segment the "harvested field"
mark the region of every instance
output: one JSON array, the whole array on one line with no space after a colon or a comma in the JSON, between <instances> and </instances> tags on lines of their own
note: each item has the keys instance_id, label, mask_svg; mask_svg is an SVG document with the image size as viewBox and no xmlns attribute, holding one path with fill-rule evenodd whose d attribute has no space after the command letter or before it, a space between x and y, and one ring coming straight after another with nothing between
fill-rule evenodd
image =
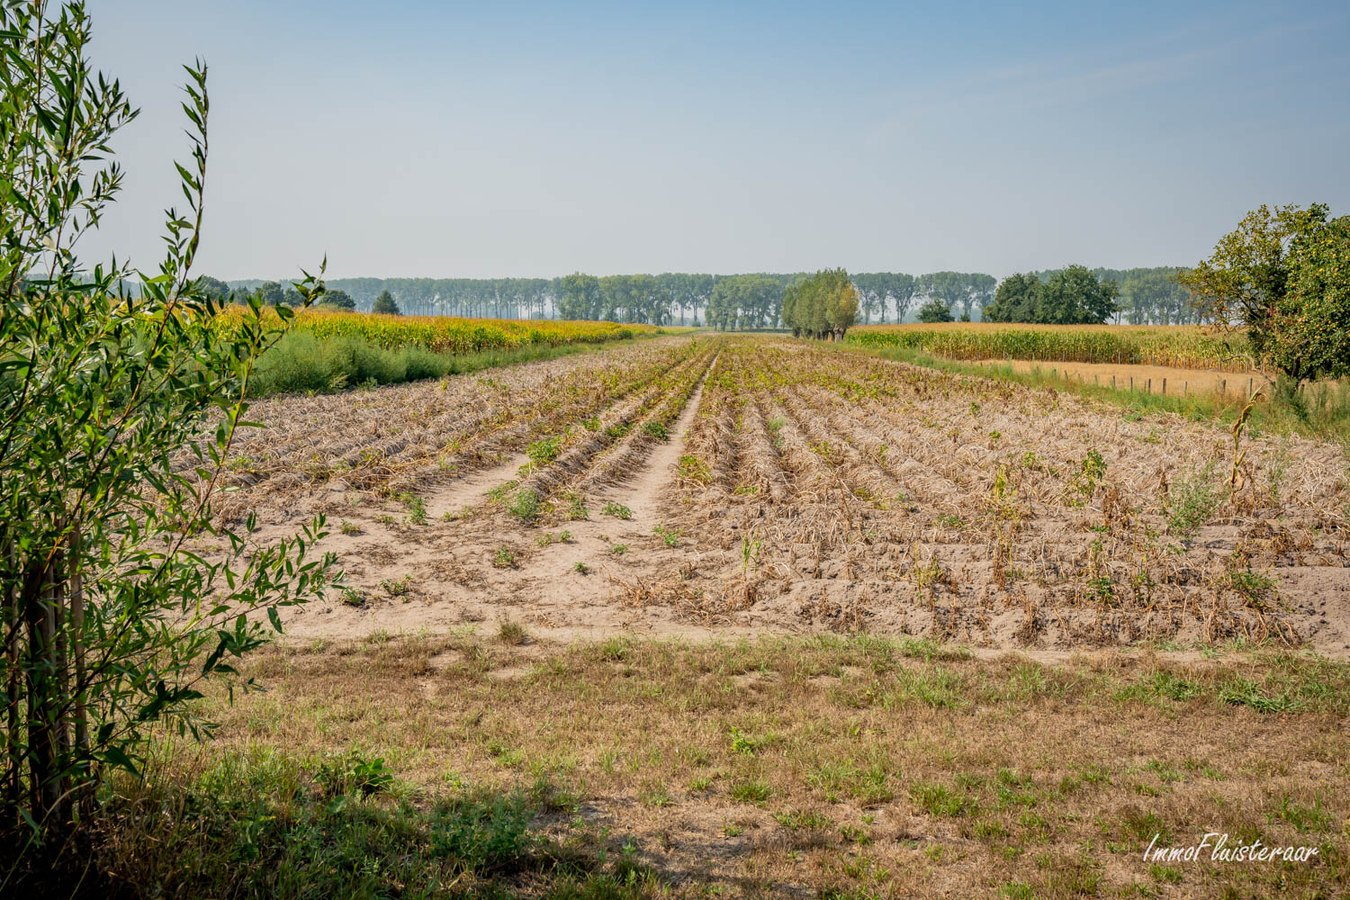
<instances>
[{"instance_id":1,"label":"harvested field","mask_svg":"<svg viewBox=\"0 0 1350 900\"><path fill-rule=\"evenodd\" d=\"M874 631L991 648L1064 649L1120 645L1184 646L1237 640L1306 645L1337 656L1350 652L1350 542L1345 456L1335 447L1294 437L1240 438L1237 472L1230 432L1172 415L1142 416L1063 394L877 360L859 352L777 338L667 337L600 355L337 397L292 398L257 404L252 413L272 426L242 441L224 516L258 510L266 536L296 527L304 515L324 511L349 585L322 606L296 610L290 631L337 638L511 618L554 637L649 633Z\"/></svg>"},{"instance_id":2,"label":"harvested field","mask_svg":"<svg viewBox=\"0 0 1350 900\"><path fill-rule=\"evenodd\" d=\"M1022 360L981 360L980 365L1007 367L1018 373L1039 372L1046 375L1061 377L1072 382L1107 387L1114 384L1117 389L1172 396L1187 396L1197 394L1213 394L1232 400L1245 399L1253 389L1264 388L1263 397L1268 398L1273 380L1259 372L1235 373L1211 370L1142 365L1119 365L1111 363L1044 363Z\"/></svg>"}]
</instances>

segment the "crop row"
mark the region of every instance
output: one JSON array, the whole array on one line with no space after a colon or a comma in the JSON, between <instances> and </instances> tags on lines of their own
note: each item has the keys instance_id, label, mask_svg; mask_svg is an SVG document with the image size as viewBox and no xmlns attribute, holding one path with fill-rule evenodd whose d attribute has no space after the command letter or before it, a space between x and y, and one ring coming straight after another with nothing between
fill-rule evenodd
<instances>
[{"instance_id":1,"label":"crop row","mask_svg":"<svg viewBox=\"0 0 1350 900\"><path fill-rule=\"evenodd\" d=\"M710 554L725 553L721 616L731 621L739 610L764 618L774 607L816 626L897 629L970 642L1114 643L1145 639L1296 638L1310 624L1293 581L1285 598L1279 572L1285 566L1345 567L1350 560L1343 517L1326 513L1326 496L1344 497L1345 487L1336 483L1338 461L1326 449L1244 437L1237 490L1226 479L1232 464L1212 430L1179 420L1135 421L1050 392L886 362L845 350L768 340L725 347L707 383L681 465L680 525ZM1273 530L1262 523L1277 512L1301 523Z\"/></svg>"},{"instance_id":2,"label":"crop row","mask_svg":"<svg viewBox=\"0 0 1350 900\"><path fill-rule=\"evenodd\" d=\"M338 482L356 490L386 493L462 476L562 431L571 423L611 415L606 411L650 398L667 371L687 364L706 350L698 341L660 339L608 354L555 360L497 371L490 375L465 376L344 395L297 396L257 403L253 410L269 427L240 433L225 482L237 489L219 507L226 516L265 501L285 506L296 492Z\"/></svg>"},{"instance_id":3,"label":"crop row","mask_svg":"<svg viewBox=\"0 0 1350 900\"><path fill-rule=\"evenodd\" d=\"M940 325L906 326L866 326L850 329L846 341L854 346L874 348L900 347L919 350L941 357L958 360L1014 359L1019 360L1093 363L1136 364L1240 372L1253 369L1245 336L1237 332L1218 332L1199 326L1100 326L992 325L980 323L956 323Z\"/></svg>"}]
</instances>

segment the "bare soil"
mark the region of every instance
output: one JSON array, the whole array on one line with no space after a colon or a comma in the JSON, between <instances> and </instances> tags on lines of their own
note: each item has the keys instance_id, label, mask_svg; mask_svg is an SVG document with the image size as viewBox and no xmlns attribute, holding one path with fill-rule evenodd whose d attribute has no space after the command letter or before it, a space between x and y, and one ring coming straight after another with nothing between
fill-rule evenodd
<instances>
[{"instance_id":1,"label":"bare soil","mask_svg":"<svg viewBox=\"0 0 1350 900\"><path fill-rule=\"evenodd\" d=\"M1237 373L1211 370L1145 365L1126 365L1110 363L1044 362L1024 360L979 360L976 364L1010 366L1015 372L1026 373L1037 371L1047 374L1053 373L1077 383L1110 387L1113 383L1118 390L1182 397L1199 394L1214 394L1231 399L1247 398L1255 389L1265 388L1267 397L1272 380L1261 372Z\"/></svg>"},{"instance_id":2,"label":"bare soil","mask_svg":"<svg viewBox=\"0 0 1350 900\"><path fill-rule=\"evenodd\" d=\"M674 337L600 354L361 393L268 401L252 411L270 426L242 443L224 518L258 512L264 540L292 532L311 514L327 513L331 533L320 546L337 554L351 592L290 613L288 631L300 637L351 638L512 619L549 638L859 631L912 635L992 650L1070 651L1077 648L1146 645L1180 649L1235 640L1307 645L1330 655L1350 655L1350 536L1345 457L1337 448L1295 437L1240 438L1236 477L1232 434L1173 415L1136 416L1068 395L882 361L854 352L782 339Z\"/></svg>"}]
</instances>

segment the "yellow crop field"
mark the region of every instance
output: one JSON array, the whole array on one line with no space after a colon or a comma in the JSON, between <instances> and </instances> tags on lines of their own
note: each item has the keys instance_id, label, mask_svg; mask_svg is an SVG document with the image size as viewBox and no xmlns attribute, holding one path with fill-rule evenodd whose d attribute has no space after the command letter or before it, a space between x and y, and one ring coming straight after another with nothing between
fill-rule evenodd
<instances>
[{"instance_id":1,"label":"yellow crop field","mask_svg":"<svg viewBox=\"0 0 1350 900\"><path fill-rule=\"evenodd\" d=\"M864 347L899 347L917 349L949 359L966 360L1004 359L1052 362L1106 363L1244 372L1255 368L1242 332L1222 332L1203 326L1034 325L1023 324L945 323L855 327L848 332L847 343Z\"/></svg>"},{"instance_id":2,"label":"yellow crop field","mask_svg":"<svg viewBox=\"0 0 1350 900\"><path fill-rule=\"evenodd\" d=\"M657 333L656 326L591 321L477 319L431 316L404 316L318 310L311 309L298 312L293 330L310 333L319 338L360 337L387 348L418 347L433 351L454 353L610 341ZM220 323L225 329L241 321L244 314L243 307L231 307L220 316Z\"/></svg>"}]
</instances>

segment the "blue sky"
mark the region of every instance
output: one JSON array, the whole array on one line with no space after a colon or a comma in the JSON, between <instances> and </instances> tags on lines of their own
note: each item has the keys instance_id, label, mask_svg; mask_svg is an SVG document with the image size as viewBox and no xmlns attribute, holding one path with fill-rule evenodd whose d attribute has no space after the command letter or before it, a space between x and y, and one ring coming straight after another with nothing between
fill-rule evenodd
<instances>
[{"instance_id":1,"label":"blue sky","mask_svg":"<svg viewBox=\"0 0 1350 900\"><path fill-rule=\"evenodd\" d=\"M794 271L841 265L856 271L977 270L999 275L1078 262L1115 267L1194 263L1248 210L1262 203L1327 202L1338 215L1350 211L1350 3L1055 3L1051 4L699 3L169 2L165 0L94 0L94 63L120 79L142 114L114 143L128 171L127 193L83 252L88 261L114 251L149 269L157 259L162 207L177 201L171 159L187 155L179 103L180 64L200 55L210 64L211 152L201 271L229 278L292 276L328 255L330 276L551 276L569 272Z\"/></svg>"}]
</instances>

